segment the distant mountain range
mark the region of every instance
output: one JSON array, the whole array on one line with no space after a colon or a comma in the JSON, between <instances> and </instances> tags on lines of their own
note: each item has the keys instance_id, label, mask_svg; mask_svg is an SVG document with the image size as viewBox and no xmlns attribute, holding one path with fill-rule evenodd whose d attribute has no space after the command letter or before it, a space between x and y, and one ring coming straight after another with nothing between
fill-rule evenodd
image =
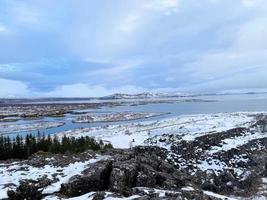
<instances>
[{"instance_id":1,"label":"distant mountain range","mask_svg":"<svg viewBox=\"0 0 267 200\"><path fill-rule=\"evenodd\" d=\"M143 99L176 98L194 98L206 96L215 96L236 95L250 95L263 94L267 94L267 91L259 91L255 90L255 91L242 90L238 91L239 90L235 90L231 91L225 91L213 93L182 93L176 92L172 93L152 92L146 92L134 94L121 93L117 93L110 95L102 97L66 97L68 98L61 97L57 97L35 98L0 98L0 104L13 102L11 103L28 103L37 102L35 103L42 102L68 102L98 100L102 100L131 99Z\"/></svg>"},{"instance_id":2,"label":"distant mountain range","mask_svg":"<svg viewBox=\"0 0 267 200\"><path fill-rule=\"evenodd\" d=\"M192 95L190 95L179 93L161 93L149 92L145 92L143 93L133 94L129 94L117 93L110 95L98 98L101 99L105 100L108 99L140 99L157 98L167 98L184 97L188 97Z\"/></svg>"},{"instance_id":3,"label":"distant mountain range","mask_svg":"<svg viewBox=\"0 0 267 200\"><path fill-rule=\"evenodd\" d=\"M251 91L243 90L237 91L239 90L234 90L232 91L226 91L214 93L177 93L179 92L171 93L164 93L150 92L146 92L135 94L116 93L114 94L102 97L97 98L100 99L105 100L116 99L140 99L159 98L173 98L192 97L208 96L212 96L231 95L245 95L262 94L266 94L267 92L267 91Z\"/></svg>"}]
</instances>

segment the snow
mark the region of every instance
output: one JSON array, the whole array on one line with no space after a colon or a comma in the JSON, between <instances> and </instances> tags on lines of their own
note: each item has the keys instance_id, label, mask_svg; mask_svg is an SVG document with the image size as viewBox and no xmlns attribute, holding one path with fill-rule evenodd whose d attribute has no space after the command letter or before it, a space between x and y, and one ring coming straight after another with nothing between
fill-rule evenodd
<instances>
[{"instance_id":1,"label":"snow","mask_svg":"<svg viewBox=\"0 0 267 200\"><path fill-rule=\"evenodd\" d=\"M171 194L181 194L181 192L174 191L170 190L165 190L152 188L142 187L137 187L138 190L139 188L139 190L144 192L144 194L149 194L153 193L154 194L158 194L160 198L161 197L162 199L162 197L166 197L166 193Z\"/></svg>"},{"instance_id":2,"label":"snow","mask_svg":"<svg viewBox=\"0 0 267 200\"><path fill-rule=\"evenodd\" d=\"M252 123L254 119L254 115L251 113L217 113L218 114L183 115L178 117L174 117L158 120L156 121L154 120L143 122L128 123L119 125L108 125L97 127L77 129L58 133L59 137L64 135L69 136L77 137L86 136L95 137L96 139L100 139L110 141L114 147L119 148L129 148L129 145L133 139L135 140L134 145L148 145L144 142L149 138L166 134L172 134L180 136L184 140L191 141L200 136L204 135L228 130L237 127L248 127Z\"/></svg>"},{"instance_id":3,"label":"snow","mask_svg":"<svg viewBox=\"0 0 267 200\"><path fill-rule=\"evenodd\" d=\"M132 120L149 118L163 115L168 113L162 113L144 112L119 112L115 113L111 113L99 115L94 114L88 115L81 115L72 121L75 123L84 123L103 122L108 122L127 121Z\"/></svg>"},{"instance_id":4,"label":"snow","mask_svg":"<svg viewBox=\"0 0 267 200\"><path fill-rule=\"evenodd\" d=\"M94 192L90 192L92 193L88 193L81 196L70 198L67 199L69 200L92 200L93 198L93 196L92 195L96 193ZM48 196L42 199L45 200L63 200L66 198L62 199L64 198L59 198L59 197L52 195L54 196Z\"/></svg>"},{"instance_id":5,"label":"snow","mask_svg":"<svg viewBox=\"0 0 267 200\"><path fill-rule=\"evenodd\" d=\"M103 200L134 200L140 197L139 195L132 195L134 196L126 197L121 197L123 198L117 197L107 197Z\"/></svg>"},{"instance_id":6,"label":"snow","mask_svg":"<svg viewBox=\"0 0 267 200\"><path fill-rule=\"evenodd\" d=\"M220 146L216 146L212 148L212 149L208 151L208 154L212 154L216 153L220 151L227 151L231 149L236 148L239 146L245 145L246 144L250 141L256 139L266 138L267 137L267 133L263 133L259 132L254 133L250 131L251 132L244 133L246 134L238 137L230 138L228 138L223 140Z\"/></svg>"},{"instance_id":7,"label":"snow","mask_svg":"<svg viewBox=\"0 0 267 200\"><path fill-rule=\"evenodd\" d=\"M265 196L257 196L251 199L252 200L267 200L267 197Z\"/></svg>"},{"instance_id":8,"label":"snow","mask_svg":"<svg viewBox=\"0 0 267 200\"><path fill-rule=\"evenodd\" d=\"M49 194L54 192L59 191L60 187L62 183L67 183L70 178L75 175L80 174L84 170L87 165L97 162L101 160L109 158L108 156L98 156L94 159L91 159L87 161L83 162L78 162L72 163L65 167L57 167L49 165L46 165L42 167L33 167L26 164L22 165L18 165L14 163L7 165L0 165L0 198L7 198L7 191L10 189L15 189L15 187L4 187L8 184L13 184L17 186L19 185L19 181L23 179L29 179L36 180L45 176L52 180L56 178L59 180L47 187L43 190L43 194ZM54 178L53 175L57 175Z\"/></svg>"},{"instance_id":9,"label":"snow","mask_svg":"<svg viewBox=\"0 0 267 200\"><path fill-rule=\"evenodd\" d=\"M62 173L65 175L60 177L58 182L52 184L43 190L43 194L52 193L53 193L60 190L60 187L62 183L67 183L70 178L75 175L79 174L84 170L87 165L91 164L103 159L103 157L99 157L101 158L94 159L90 159L90 160L83 163L84 162L77 162L73 163L68 166L64 168L56 168L49 166L44 166L46 167L42 170L45 171L51 175L54 173L59 170L61 171L62 169ZM44 169L47 168L48 168L48 170ZM52 171L53 173L51 173Z\"/></svg>"},{"instance_id":10,"label":"snow","mask_svg":"<svg viewBox=\"0 0 267 200\"><path fill-rule=\"evenodd\" d=\"M225 113L209 114L189 115L185 115L177 117L166 118L158 121L153 120L144 122L134 123L130 123L119 125L112 125L86 129L80 129L59 134L59 135L68 134L75 137L86 136L86 135L110 142L115 148L127 148L139 145L156 145L168 149L172 153L170 148L173 143L183 140L190 142L194 140L195 138L209 134L213 134L239 127L249 128L256 121L255 116L261 113L247 113L243 112L241 113ZM242 135L222 140L220 144L211 148L203 154L207 156L203 160L195 161L182 160L177 163L177 158L174 164L182 168L187 168L188 164L193 164L194 168L191 173L195 173L197 169L207 172L211 171L218 174L230 167L225 163L217 159L212 158L212 155L221 151L227 151L233 148L236 148L245 144L252 140L267 137L267 133L262 133L256 130L251 130ZM233 163L240 162L248 162L247 158L240 155L239 157L235 157L232 161ZM245 178L244 174L245 170L241 168L233 168L236 175ZM172 160L173 155L169 155L167 159ZM168 140L168 135L175 135ZM180 160L179 159L179 155L175 156Z\"/></svg>"},{"instance_id":11,"label":"snow","mask_svg":"<svg viewBox=\"0 0 267 200\"><path fill-rule=\"evenodd\" d=\"M80 196L69 198L65 199L67 198L60 198L56 196L52 195L54 196L48 196L43 199L44 200L92 200L94 196L95 192L91 192ZM104 200L132 200L136 199L140 197L139 195L135 195L128 197L112 197L111 198L112 194L111 192L105 192L105 196Z\"/></svg>"},{"instance_id":12,"label":"snow","mask_svg":"<svg viewBox=\"0 0 267 200\"><path fill-rule=\"evenodd\" d=\"M266 200L267 198L267 179L265 176L263 179L262 177L262 182L259 189L258 196L259 194L258 198L261 200ZM256 200L256 198L254 199Z\"/></svg>"},{"instance_id":13,"label":"snow","mask_svg":"<svg viewBox=\"0 0 267 200\"><path fill-rule=\"evenodd\" d=\"M64 125L64 122L37 122L37 123L19 124L0 124L0 134L14 133L18 132L33 131L33 130L46 129L50 128L57 127Z\"/></svg>"},{"instance_id":14,"label":"snow","mask_svg":"<svg viewBox=\"0 0 267 200\"><path fill-rule=\"evenodd\" d=\"M189 96L189 97L191 96L181 93L174 93L176 94L170 93L149 92L145 92L143 93L134 94L130 94L116 93L108 96L102 97L100 98L103 99L138 99L161 98L172 98L174 97L179 98Z\"/></svg>"},{"instance_id":15,"label":"snow","mask_svg":"<svg viewBox=\"0 0 267 200\"><path fill-rule=\"evenodd\" d=\"M163 190L151 188L141 187L136 188L145 193L143 194L152 194L150 193L158 194L160 198L161 197L166 197L166 193L171 194L171 193L176 194L180 194L180 192L173 191L169 190ZM60 198L54 195L48 196L43 199L44 200L92 200L95 193L96 192L92 192L79 196L66 199L64 198ZM104 200L134 200L140 198L140 196L138 195L134 195L127 197L114 197L113 193L109 192L105 192L105 196ZM192 187L188 187L189 190Z\"/></svg>"},{"instance_id":16,"label":"snow","mask_svg":"<svg viewBox=\"0 0 267 200\"><path fill-rule=\"evenodd\" d=\"M119 135L115 135L111 137L104 139L111 141L111 142L114 147L125 148L130 148L138 145L143 143L148 137L149 136L145 133L139 133L141 134L124 135L126 134Z\"/></svg>"},{"instance_id":17,"label":"snow","mask_svg":"<svg viewBox=\"0 0 267 200\"><path fill-rule=\"evenodd\" d=\"M232 198L222 195L218 194L208 191L204 191L204 195L205 194L209 196L217 198L223 200L239 200L236 198Z\"/></svg>"},{"instance_id":18,"label":"snow","mask_svg":"<svg viewBox=\"0 0 267 200\"><path fill-rule=\"evenodd\" d=\"M185 187L181 188L181 190L186 191L194 191L194 188L190 186Z\"/></svg>"},{"instance_id":19,"label":"snow","mask_svg":"<svg viewBox=\"0 0 267 200\"><path fill-rule=\"evenodd\" d=\"M67 199L70 200L92 200L93 198L93 194L94 196L95 192L89 192L91 193L87 193L83 195L77 197L69 198ZM60 198L56 196L52 195L54 196L48 196L43 199L44 200L64 200L64 198Z\"/></svg>"},{"instance_id":20,"label":"snow","mask_svg":"<svg viewBox=\"0 0 267 200\"><path fill-rule=\"evenodd\" d=\"M127 123L118 125L110 125L72 130L63 132L56 134L61 138L63 135L77 137L88 136L111 142L114 147L119 148L128 148L132 146L143 145L150 145L147 139L155 139L152 144L169 149L171 144L158 140L165 135L175 135L174 140L179 140L192 141L197 137L209 134L214 134L238 127L243 127L247 128L255 122L255 115L261 113L218 113L216 114L186 115L158 120L153 120L142 122ZM64 167L58 167L50 165L46 165L42 167L33 167L26 164L19 165L18 163L6 164L0 164L0 199L8 197L6 193L8 189L15 189L21 179L31 179L36 180L46 175L50 180L59 179L43 190L43 194L50 194L59 191L61 184L67 182L73 175L81 174L87 165L91 164L103 159L107 159L107 156L98 156L94 159L91 159L84 162L76 162ZM194 167L203 171L212 171L217 174L229 167L223 162L217 159L213 159L212 155L222 151L227 151L233 148L237 148L253 140L267 137L267 133L262 133L255 129L244 133L240 136L224 139L218 146L214 146L210 149L204 152L206 156L204 160L200 160L193 162ZM235 155L230 162L249 162L245 153L241 155ZM220 199L225 199L234 200L234 198L227 197L213 192L205 191L206 195ZM93 199L94 191L74 198L69 198L73 200ZM241 168L233 168L235 173L245 179L249 174ZM145 193L153 191L163 197L167 191L147 188L142 188ZM106 193L106 199L131 200L140 196L133 196L126 198L118 198L110 197L111 193ZM47 196L45 200L56 200L60 198L55 196ZM195 189L189 186L182 188L185 191L192 191ZM183 166L187 164L187 161L180 158L182 162L176 161ZM262 181L264 188L267 184L267 180L265 177ZM180 157L174 154L173 156L171 151L167 158L170 159L174 156ZM14 184L14 186L10 185L5 188L6 184ZM53 174L56 174L54 178Z\"/></svg>"},{"instance_id":21,"label":"snow","mask_svg":"<svg viewBox=\"0 0 267 200\"><path fill-rule=\"evenodd\" d=\"M215 172L216 173L222 171L223 171L223 170L226 166L227 165L219 160L213 159L209 161L205 160L200 162L202 163L198 164L197 165L197 166L200 170L205 171L211 170Z\"/></svg>"}]
</instances>

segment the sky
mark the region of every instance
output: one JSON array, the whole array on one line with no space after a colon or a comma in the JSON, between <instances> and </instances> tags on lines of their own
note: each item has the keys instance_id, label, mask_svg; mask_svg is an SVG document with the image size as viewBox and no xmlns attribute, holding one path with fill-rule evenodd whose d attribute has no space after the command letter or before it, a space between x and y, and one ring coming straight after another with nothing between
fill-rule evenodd
<instances>
[{"instance_id":1,"label":"sky","mask_svg":"<svg viewBox=\"0 0 267 200\"><path fill-rule=\"evenodd\" d=\"M125 93L137 93L146 91L173 92L209 92L235 90L261 90L267 88L267 4L265 0L111 0L0 0L0 97L78 97L103 96L118 92Z\"/></svg>"}]
</instances>

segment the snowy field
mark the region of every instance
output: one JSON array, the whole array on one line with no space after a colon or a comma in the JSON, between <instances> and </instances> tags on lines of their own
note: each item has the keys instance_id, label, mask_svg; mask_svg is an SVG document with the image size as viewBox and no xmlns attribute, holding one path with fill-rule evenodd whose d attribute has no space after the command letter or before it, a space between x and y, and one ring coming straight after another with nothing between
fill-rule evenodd
<instances>
[{"instance_id":1,"label":"snowy field","mask_svg":"<svg viewBox=\"0 0 267 200\"><path fill-rule=\"evenodd\" d=\"M2 134L15 133L19 133L23 132L39 130L51 128L62 126L64 125L64 122L37 122L35 123L16 124L9 124L1 123L0 126L0 135Z\"/></svg>"},{"instance_id":2,"label":"snowy field","mask_svg":"<svg viewBox=\"0 0 267 200\"><path fill-rule=\"evenodd\" d=\"M168 113L161 113L143 112L115 112L117 113L113 113L98 115L93 114L89 115L82 115L73 120L74 123L84 123L103 122L112 122L125 121L132 120L149 118L163 115Z\"/></svg>"},{"instance_id":3,"label":"snowy field","mask_svg":"<svg viewBox=\"0 0 267 200\"><path fill-rule=\"evenodd\" d=\"M161 198L168 200L168 196L165 195L168 194L181 194L181 192L167 190L163 190L151 188L136 188L138 189L142 191L143 191L144 194L152 194L150 193L157 194ZM93 200L93 199L95 192L91 192L77 197L69 198L60 198L56 196L48 196L43 200ZM139 195L133 195L129 197L112 197L111 198L112 194L111 192L105 192L105 196L104 200L136 200L139 198L143 198ZM206 191L204 191L204 194L207 196L211 198L216 198L216 200L242 200L238 198L232 198L222 195L217 194L212 192ZM180 190L189 191L194 191L194 189L190 187L185 187ZM256 200L266 200L262 198L263 199L253 199Z\"/></svg>"},{"instance_id":4,"label":"snowy field","mask_svg":"<svg viewBox=\"0 0 267 200\"><path fill-rule=\"evenodd\" d=\"M130 123L118 125L109 125L97 127L77 129L63 132L56 134L61 137L64 135L74 137L89 136L108 141L116 148L129 148L130 146L145 145L145 141L150 138L156 136L167 134L174 134L178 136L184 140L194 140L194 138L207 134L211 134L217 132L225 131L237 127L247 127L253 123L254 118L257 113L220 113L216 114L186 115L182 116L169 118L155 121L154 120L150 121L134 123Z\"/></svg>"}]
</instances>

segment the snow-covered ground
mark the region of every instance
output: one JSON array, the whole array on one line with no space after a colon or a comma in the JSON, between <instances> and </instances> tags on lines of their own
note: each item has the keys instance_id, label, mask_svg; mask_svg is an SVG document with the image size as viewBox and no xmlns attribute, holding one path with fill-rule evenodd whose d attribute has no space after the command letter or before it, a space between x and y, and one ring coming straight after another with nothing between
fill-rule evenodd
<instances>
[{"instance_id":1,"label":"snow-covered ground","mask_svg":"<svg viewBox=\"0 0 267 200\"><path fill-rule=\"evenodd\" d=\"M127 148L139 145L155 145L166 148L167 156L166 161L174 165L179 169L186 170L192 166L192 171L188 170L192 177L199 172L212 172L216 177L219 173L229 169L233 170L233 175L237 177L240 181L244 180L250 175L250 171L237 163L247 163L249 159L246 151L253 151L252 147L259 151L266 147L258 142L256 146L250 145L251 149L246 149L245 153L235 154L227 157L228 161L224 160L223 153L243 146L258 139L262 139L267 137L266 132L258 129L256 123L260 114L266 115L266 113L222 113L212 114L186 115L158 120L153 120L140 122L126 123L118 125L108 125L96 127L78 129L61 132L57 134L60 138L64 135L74 137L88 136L110 142L115 148ZM54 182L44 189L42 194L46 194L45 200L57 200L61 198L53 194L59 190L62 183L67 183L70 178L83 172L87 166L100 160L110 158L106 156L97 156L96 158L88 159L83 162L75 162L63 167L47 164L41 167L32 166L27 164L20 164L16 163L6 164L0 164L0 199L7 197L6 193L8 189L15 189L18 185L20 180L25 179L30 179L37 180L45 175ZM187 192L194 191L194 187L188 186L178 191L168 191L152 188L160 197L164 197L165 193L175 193L183 191ZM231 197L204 190L204 194L213 198L221 199L238 200L243 198ZM105 192L105 200L130 200L138 198L138 194L127 198L113 197L113 193ZM260 186L259 199L265 200L267 182L266 178L262 178L262 182ZM69 200L84 200L92 199L96 192L91 192ZM181 152L179 148L185 142L185 153ZM149 193L150 188L143 188L144 194ZM235 131L228 131L235 128L241 128L241 132ZM23 130L23 127L17 127L12 129L14 130ZM188 147L189 143L193 149L192 153ZM214 141L209 144L209 139ZM178 145L176 150L174 144ZM192 156L186 157L188 153ZM217 138L213 136L221 135ZM170 148L173 144L175 148ZM224 135L229 133L230 135Z\"/></svg>"},{"instance_id":2,"label":"snow-covered ground","mask_svg":"<svg viewBox=\"0 0 267 200\"><path fill-rule=\"evenodd\" d=\"M120 125L109 125L98 127L86 128L66 131L64 132L58 133L58 136L63 136L63 135L75 137L87 136L94 137L98 139L106 140L111 142L115 148L129 148L132 144L132 146L139 145L144 145L147 139L155 136L159 136L165 134L173 134L178 136L182 139L187 141L191 141L200 136L228 130L237 127L247 127L252 124L256 113L219 113L217 114L185 115L183 116L168 118L160 120L155 121L155 120L143 122L122 124Z\"/></svg>"},{"instance_id":3,"label":"snow-covered ground","mask_svg":"<svg viewBox=\"0 0 267 200\"><path fill-rule=\"evenodd\" d=\"M9 124L1 123L0 126L0 134L14 133L18 132L22 132L38 130L52 128L62 126L64 125L64 122L35 122L37 123L19 124Z\"/></svg>"},{"instance_id":4,"label":"snow-covered ground","mask_svg":"<svg viewBox=\"0 0 267 200\"><path fill-rule=\"evenodd\" d=\"M229 150L245 144L252 140L259 139L267 137L267 134L262 132L247 132L247 133L241 136L230 138L224 139L219 146L215 146L210 150L206 152L209 154L214 154L220 151L227 151Z\"/></svg>"},{"instance_id":5,"label":"snow-covered ground","mask_svg":"<svg viewBox=\"0 0 267 200\"><path fill-rule=\"evenodd\" d=\"M116 112L118 113L113 113L98 115L94 114L88 115L82 115L73 120L73 122L78 123L84 123L103 122L113 122L124 121L140 119L149 118L153 117L160 116L167 113L161 113L143 112Z\"/></svg>"},{"instance_id":6,"label":"snow-covered ground","mask_svg":"<svg viewBox=\"0 0 267 200\"><path fill-rule=\"evenodd\" d=\"M75 137L88 136L108 141L116 148L127 148L139 145L156 145L168 149L169 151L170 158L177 157L178 160L180 155L176 152L172 152L170 148L174 143L178 143L182 141L191 142L200 137L208 135L213 135L236 128L247 128L248 130L240 135L227 137L221 141L216 145L212 146L201 154L206 157L199 160L184 160L181 157L179 162L175 161L176 164L181 168L187 168L189 164L194 164L194 169L190 172L193 174L200 170L204 172L212 171L217 174L221 173L226 169L233 169L235 174L241 178L245 178L247 173L245 168L235 167L231 167L226 163L217 158L214 158L213 155L233 149L244 145L254 140L259 139L266 138L267 136L266 132L261 132L260 130L248 129L250 127L257 121L256 116L260 115L260 113L246 113L221 113L213 114L187 115L169 118L156 121L150 121L135 123L131 123L119 125L111 125L99 127L79 129L76 130L63 132L58 134L60 136L66 135ZM249 162L246 158L247 155L237 155L231 160L232 163ZM173 136L170 141L166 140L169 136ZM261 148L259 143L258 149ZM202 151L201 148L198 150Z\"/></svg>"},{"instance_id":7,"label":"snow-covered ground","mask_svg":"<svg viewBox=\"0 0 267 200\"><path fill-rule=\"evenodd\" d=\"M238 200L238 198L231 198L223 195L217 194L213 192L208 191L204 191L204 194L209 195L207 196L213 197L217 199L226 200Z\"/></svg>"},{"instance_id":8,"label":"snow-covered ground","mask_svg":"<svg viewBox=\"0 0 267 200\"><path fill-rule=\"evenodd\" d=\"M47 194L53 193L59 191L60 187L62 183L67 183L70 178L75 175L81 174L82 171L89 165L104 159L110 158L107 156L97 156L96 158L90 159L84 162L75 162L68 165L64 167L55 166L51 165L47 165L40 167L34 167L26 164L18 165L18 163L4 164L0 164L0 199L7 198L7 191L11 189L15 189L19 185L19 181L24 179L28 179L37 180L45 176L50 179L56 181L44 189L42 193Z\"/></svg>"},{"instance_id":9,"label":"snow-covered ground","mask_svg":"<svg viewBox=\"0 0 267 200\"><path fill-rule=\"evenodd\" d=\"M60 198L56 196L53 196L53 195L45 197L43 200L93 200L94 196L94 194L97 192L91 192L77 197L69 198ZM134 200L138 198L139 197L140 197L139 195L135 195L128 197L113 197L112 198L113 194L109 192L107 192L106 191L104 200Z\"/></svg>"},{"instance_id":10,"label":"snow-covered ground","mask_svg":"<svg viewBox=\"0 0 267 200\"><path fill-rule=\"evenodd\" d=\"M147 188L143 187L145 188L137 188L142 191L143 191L144 194L152 194L150 193L157 194L160 198L168 200L168 198L165 193L170 194L176 194L181 195L181 192L176 191L164 190L157 189L151 188ZM56 196L53 196L53 195L45 197L43 200L92 200L94 196L95 192L91 192L77 197L69 198L60 198ZM141 197L142 196L137 195L133 195L129 197L113 197L113 194L110 192L105 192L105 196L104 200L135 200ZM204 194L209 197L218 199L219 200L241 200L241 198L235 197L228 197L224 195L217 194L213 192L208 191L204 191ZM194 188L190 187L185 187L180 189L183 191L186 191L191 192L189 191L194 191ZM252 200L265 200L267 199L263 196L259 196L259 199L256 198Z\"/></svg>"}]
</instances>

